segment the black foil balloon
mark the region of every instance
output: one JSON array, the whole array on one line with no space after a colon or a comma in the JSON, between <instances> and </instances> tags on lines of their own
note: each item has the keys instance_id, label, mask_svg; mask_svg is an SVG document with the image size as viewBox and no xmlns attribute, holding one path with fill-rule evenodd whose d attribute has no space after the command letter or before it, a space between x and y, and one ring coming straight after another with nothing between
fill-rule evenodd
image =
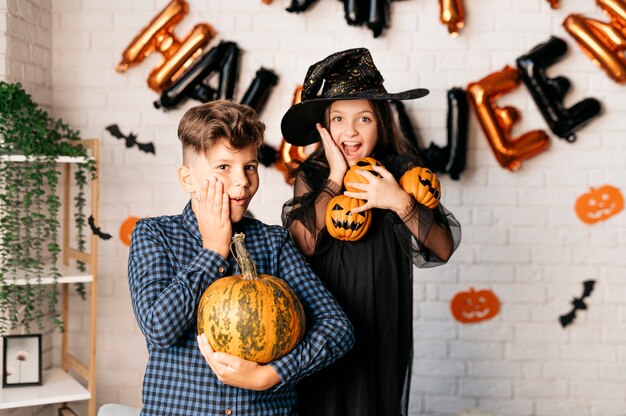
<instances>
[{"instance_id":1,"label":"black foil balloon","mask_svg":"<svg viewBox=\"0 0 626 416\"><path fill-rule=\"evenodd\" d=\"M154 102L155 108L163 108L165 111L176 107L187 98L192 98L204 103L214 99L216 93L214 89L203 83L205 79L212 73L218 71L223 63L224 58L229 46L229 42L221 42L220 44L212 48L193 61L192 63L171 86L163 90L159 100Z\"/></svg>"},{"instance_id":2,"label":"black foil balloon","mask_svg":"<svg viewBox=\"0 0 626 416\"><path fill-rule=\"evenodd\" d=\"M270 70L261 67L256 73L256 75L241 100L241 104L245 104L255 109L258 114L260 114L269 96L271 90L278 82L278 76Z\"/></svg>"},{"instance_id":3,"label":"black foil balloon","mask_svg":"<svg viewBox=\"0 0 626 416\"><path fill-rule=\"evenodd\" d=\"M237 82L239 74L239 57L241 52L236 43L232 42L227 42L227 47L221 66L218 86L215 99L234 99L234 94L235 86Z\"/></svg>"},{"instance_id":4,"label":"black foil balloon","mask_svg":"<svg viewBox=\"0 0 626 416\"><path fill-rule=\"evenodd\" d=\"M357 26L362 24L366 21L366 17L368 13L369 9L369 0L343 0L344 8L344 14L346 22L350 25Z\"/></svg>"},{"instance_id":5,"label":"black foil balloon","mask_svg":"<svg viewBox=\"0 0 626 416\"><path fill-rule=\"evenodd\" d=\"M546 74L546 68L561 59L567 51L567 44L560 38L551 35L549 40L536 46L528 53L517 58L516 62L522 79L545 120L553 133L569 142L576 141L575 132L584 126L601 112L601 105L599 101L593 98L587 98L578 102L568 109L564 107L563 100L570 87L569 79L561 76L551 79Z\"/></svg>"},{"instance_id":6,"label":"black foil balloon","mask_svg":"<svg viewBox=\"0 0 626 416\"><path fill-rule=\"evenodd\" d=\"M292 0L290 6L286 8L287 11L291 13L299 13L309 9L307 8L317 0Z\"/></svg>"},{"instance_id":7,"label":"black foil balloon","mask_svg":"<svg viewBox=\"0 0 626 416\"><path fill-rule=\"evenodd\" d=\"M405 138L414 146L416 150L421 151L421 147L410 119L406 113L404 105L402 101L396 100L392 100L390 103L395 112L397 124Z\"/></svg>"},{"instance_id":8,"label":"black foil balloon","mask_svg":"<svg viewBox=\"0 0 626 416\"><path fill-rule=\"evenodd\" d=\"M428 167L432 170L436 172L448 173L452 179L457 180L460 178L460 174L465 168L466 163L468 118L469 110L466 91L461 88L451 88L447 94L448 109L447 118L447 145L443 148L431 142L429 146L422 154Z\"/></svg>"},{"instance_id":9,"label":"black foil balloon","mask_svg":"<svg viewBox=\"0 0 626 416\"><path fill-rule=\"evenodd\" d=\"M369 5L369 11L368 15L367 24L368 28L372 30L374 38L375 38L381 35L384 28L388 27L387 18L389 15L389 0L370 0Z\"/></svg>"},{"instance_id":10,"label":"black foil balloon","mask_svg":"<svg viewBox=\"0 0 626 416\"><path fill-rule=\"evenodd\" d=\"M448 142L447 146L449 155L448 162L443 170L450 175L452 179L457 180L460 178L460 173L465 169L466 161L468 126L468 116L469 110L466 91L461 88L452 88L447 92L448 103L447 126L447 138Z\"/></svg>"}]
</instances>

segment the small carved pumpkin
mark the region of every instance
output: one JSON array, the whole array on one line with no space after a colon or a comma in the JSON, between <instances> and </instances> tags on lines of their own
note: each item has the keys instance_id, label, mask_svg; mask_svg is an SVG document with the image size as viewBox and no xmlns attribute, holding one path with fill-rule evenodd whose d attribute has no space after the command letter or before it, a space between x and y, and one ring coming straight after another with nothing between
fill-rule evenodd
<instances>
[{"instance_id":1,"label":"small carved pumpkin","mask_svg":"<svg viewBox=\"0 0 626 416\"><path fill-rule=\"evenodd\" d=\"M609 185L605 185L598 188L590 188L590 191L580 196L577 200L575 206L575 210L581 221L590 224L605 220L621 211L624 206L624 199L619 189Z\"/></svg>"},{"instance_id":2,"label":"small carved pumpkin","mask_svg":"<svg viewBox=\"0 0 626 416\"><path fill-rule=\"evenodd\" d=\"M327 206L325 216L325 221L328 232L334 238L345 241L356 241L362 238L369 229L371 222L371 214L370 210L358 213L352 213L352 209L364 205L365 201L343 195L338 195L331 199Z\"/></svg>"},{"instance_id":3,"label":"small carved pumpkin","mask_svg":"<svg viewBox=\"0 0 626 416\"><path fill-rule=\"evenodd\" d=\"M198 306L197 321L198 334L205 333L212 348L216 351L222 351L252 361L264 364L281 357L293 349L303 338L305 331L305 314L302 305L294 292L284 280L265 274L257 274L255 265L244 243L245 234L239 233L233 236L232 242L242 274L221 278L213 282L202 295Z\"/></svg>"},{"instance_id":4,"label":"small carved pumpkin","mask_svg":"<svg viewBox=\"0 0 626 416\"><path fill-rule=\"evenodd\" d=\"M356 170L366 170L376 176L380 177L380 174L373 169L373 166L382 166L382 164L375 159L371 157L364 157L356 160L354 165L350 167L344 176L344 186L347 191L356 192L362 192L362 190L358 189L352 187L347 185L348 182L365 183L366 184L368 183L367 179L356 172Z\"/></svg>"},{"instance_id":5,"label":"small carved pumpkin","mask_svg":"<svg viewBox=\"0 0 626 416\"><path fill-rule=\"evenodd\" d=\"M500 307L500 302L494 293L487 289L476 291L470 286L469 291L457 293L453 298L450 305L452 313L456 320L463 323L474 323L490 319L498 314Z\"/></svg>"},{"instance_id":6,"label":"small carved pumpkin","mask_svg":"<svg viewBox=\"0 0 626 416\"><path fill-rule=\"evenodd\" d=\"M425 167L414 167L403 174L399 182L400 186L408 193L414 197L417 202L433 210L439 203L441 192L440 183L436 175L429 169Z\"/></svg>"}]
</instances>

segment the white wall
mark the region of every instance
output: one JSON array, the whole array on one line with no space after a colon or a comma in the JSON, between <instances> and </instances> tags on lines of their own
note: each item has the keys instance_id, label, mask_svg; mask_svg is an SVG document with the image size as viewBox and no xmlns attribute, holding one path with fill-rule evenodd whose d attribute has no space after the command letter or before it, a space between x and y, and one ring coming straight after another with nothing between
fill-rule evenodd
<instances>
[{"instance_id":1,"label":"white wall","mask_svg":"<svg viewBox=\"0 0 626 416\"><path fill-rule=\"evenodd\" d=\"M574 85L565 102L567 107L588 96L602 101L605 113L581 131L573 145L553 136L549 150L523 163L522 169L514 174L498 166L473 113L471 117L467 167L459 182L443 176L443 202L463 223L463 243L448 265L415 273L415 357L410 407L412 415L453 415L465 408L478 407L503 415L576 416L616 416L626 413L626 307L623 300L626 296L626 214L592 226L584 225L574 214L574 201L590 187L610 184L626 192L625 90L592 64L560 25L571 12L607 20L593 1L564 0L559 10L551 10L547 0L499 0L465 1L466 28L453 40L438 19L438 2L410 0L391 2L391 26L376 40L368 29L347 26L340 1L320 0L303 14L286 13L287 0L265 5L259 0L189 0L190 12L174 31L180 39L197 23L208 22L219 32L217 40L235 40L244 51L237 97L241 97L260 66L274 69L281 77L262 116L268 127L266 141L277 147L281 140L279 123L309 65L338 50L361 46L369 48L390 92L422 86L432 90L427 98L405 103L421 136L444 146L446 134L446 90L472 82L515 62L515 58L556 34L570 46L565 59L547 71L551 76L566 75ZM100 137L102 149L100 227L116 237L101 243L98 362L98 403L115 402L140 406L140 389L146 358L145 345L131 311L126 268L128 249L116 238L121 223L128 217L179 213L187 199L176 183L175 170L180 160L176 129L179 118L195 101L167 114L153 109L152 102L159 97L145 85L149 72L161 59L155 54L123 75L114 71L128 42L168 3L164 0L60 0L52 2L52 104L54 116L62 117L86 137ZM469 286L494 289L503 304L500 316L477 325L460 325L449 315L449 299ZM280 206L292 193L276 169L261 169L262 187L251 208L255 216L269 223L280 223ZM512 130L515 136L534 128L549 130L523 85L500 100L500 105L511 104L521 110L524 119ZM589 278L598 281L587 311L579 314L574 325L564 329L556 321ZM156 145L157 157L127 148L103 129L113 123ZM38 74L25 71L23 75L31 86ZM27 32L40 30L28 25Z\"/></svg>"}]
</instances>

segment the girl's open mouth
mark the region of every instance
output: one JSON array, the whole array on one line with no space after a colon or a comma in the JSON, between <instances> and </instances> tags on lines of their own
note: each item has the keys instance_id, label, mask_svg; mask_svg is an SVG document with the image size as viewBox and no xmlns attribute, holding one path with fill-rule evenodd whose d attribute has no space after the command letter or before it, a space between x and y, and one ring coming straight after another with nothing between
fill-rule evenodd
<instances>
[{"instance_id":1,"label":"girl's open mouth","mask_svg":"<svg viewBox=\"0 0 626 416\"><path fill-rule=\"evenodd\" d=\"M356 156L359 150L362 146L363 145L359 142L355 141L345 141L341 144L343 152L347 156L352 157Z\"/></svg>"}]
</instances>

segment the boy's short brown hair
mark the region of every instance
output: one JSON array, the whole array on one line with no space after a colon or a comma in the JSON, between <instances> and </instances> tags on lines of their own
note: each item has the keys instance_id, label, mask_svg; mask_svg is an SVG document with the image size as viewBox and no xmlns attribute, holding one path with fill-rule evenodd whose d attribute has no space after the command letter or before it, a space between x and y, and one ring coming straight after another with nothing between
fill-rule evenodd
<instances>
[{"instance_id":1,"label":"boy's short brown hair","mask_svg":"<svg viewBox=\"0 0 626 416\"><path fill-rule=\"evenodd\" d=\"M178 137L181 142L183 151L183 163L188 160L192 153L197 154L205 154L218 139L226 139L231 147L235 149L240 149L254 143L258 148L262 143L265 130L265 124L259 120L256 111L247 105L239 104L229 100L215 100L189 109L183 116L178 126Z\"/></svg>"}]
</instances>

